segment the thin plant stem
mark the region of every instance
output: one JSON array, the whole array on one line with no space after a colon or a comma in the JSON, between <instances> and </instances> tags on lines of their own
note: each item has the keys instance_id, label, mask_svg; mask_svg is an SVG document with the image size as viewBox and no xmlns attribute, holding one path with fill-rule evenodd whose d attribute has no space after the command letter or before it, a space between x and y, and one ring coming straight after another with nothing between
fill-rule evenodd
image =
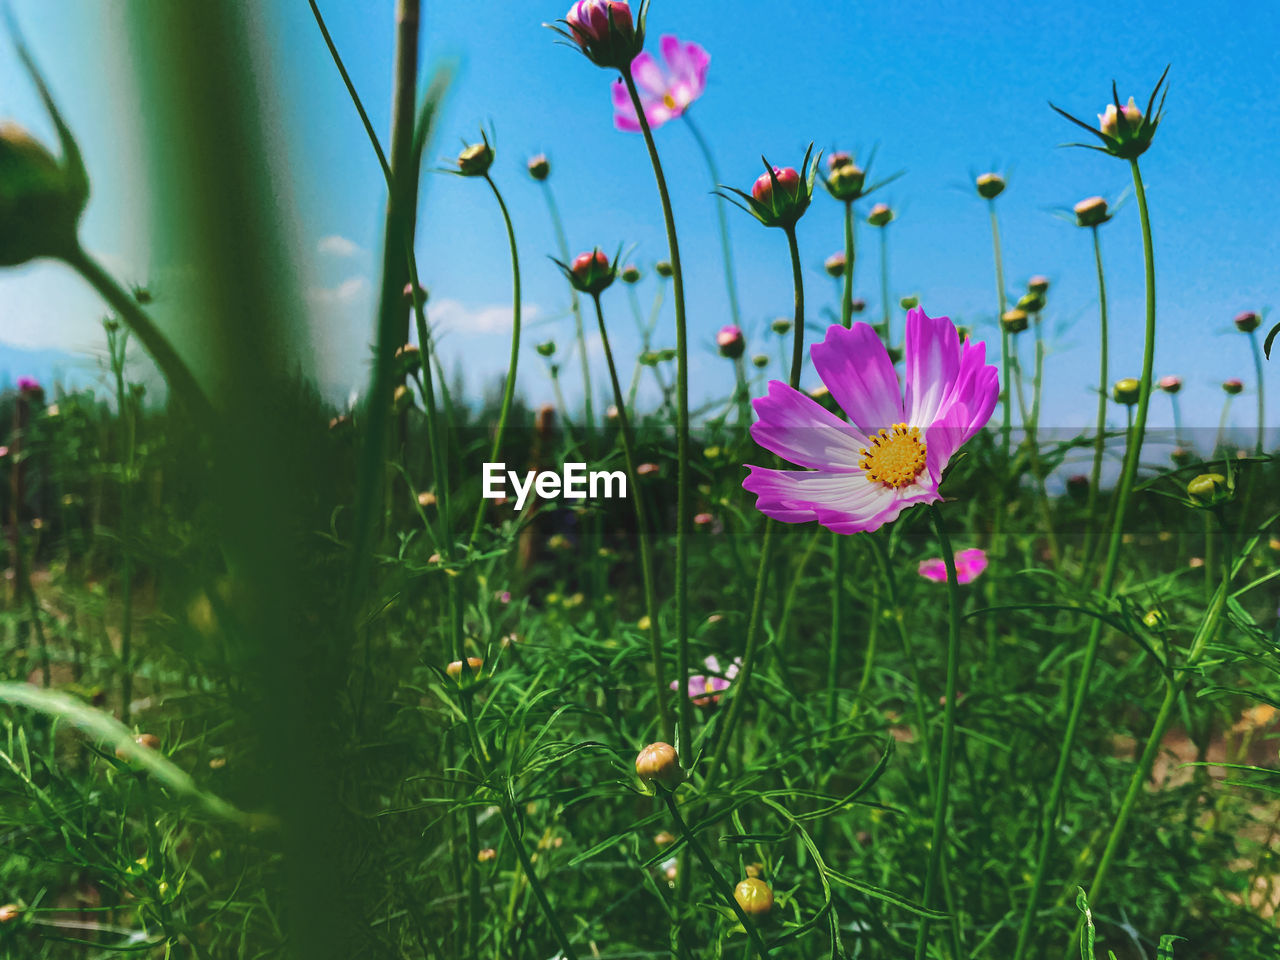
<instances>
[{"instance_id":1,"label":"thin plant stem","mask_svg":"<svg viewBox=\"0 0 1280 960\"><path fill-rule=\"evenodd\" d=\"M726 214L726 201L716 194L715 199L730 316L734 325L741 326L741 318L728 220ZM713 189L719 185L721 179L709 145L687 110L683 117L701 152L710 174Z\"/></svg>"},{"instance_id":2,"label":"thin plant stem","mask_svg":"<svg viewBox=\"0 0 1280 960\"><path fill-rule=\"evenodd\" d=\"M759 957L763 960L769 956L767 948L754 921L746 915L736 898L733 889L720 872L694 833L688 826L680 812L672 793L659 787L662 796L680 833L712 879L721 897L734 913L743 926Z\"/></svg>"},{"instance_id":3,"label":"thin plant stem","mask_svg":"<svg viewBox=\"0 0 1280 960\"><path fill-rule=\"evenodd\" d=\"M667 689L658 624L658 609L653 568L652 539L636 471L635 442L629 415L624 399L608 337L599 294L593 296L598 325L616 404L627 473L636 515L642 577L656 694L655 706L658 712L664 736L668 741L674 736L674 725L667 703ZM680 684L686 688L679 691L678 696L687 700L688 677L681 677Z\"/></svg>"},{"instance_id":4,"label":"thin plant stem","mask_svg":"<svg viewBox=\"0 0 1280 960\"><path fill-rule=\"evenodd\" d=\"M673 211L665 178L652 133L631 72L626 69L621 75L637 115L657 184L668 242L673 284L677 361L677 477L675 581L677 672L682 683L689 676L687 586L688 575L689 499L689 429L688 356L683 273ZM688 749L691 745L693 718L691 700L687 697L679 697L678 749Z\"/></svg>"},{"instance_id":5,"label":"thin plant stem","mask_svg":"<svg viewBox=\"0 0 1280 960\"><path fill-rule=\"evenodd\" d=\"M1118 486L1101 587L1103 595L1111 596L1119 566L1124 523L1140 460L1152 389L1156 326L1156 294L1154 257L1150 221L1145 192L1138 162L1135 158L1130 163L1142 230L1145 280L1145 313L1143 366L1135 421L1129 433L1125 457ZM1066 782L1070 758L1079 724L1089 692L1089 686L1104 625L1102 619L1093 618L1052 783L1043 808L1035 871L1012 960L1021 960L1026 954L1048 870L1059 809Z\"/></svg>"},{"instance_id":6,"label":"thin plant stem","mask_svg":"<svg viewBox=\"0 0 1280 960\"><path fill-rule=\"evenodd\" d=\"M959 651L960 594L952 546L936 504L930 504L929 508L946 569L948 596L948 628L943 733L940 751L941 764L936 784L932 830L923 901L927 908L935 903L944 849L947 839L947 818L951 777L954 763L955 721ZM918 932L915 953L916 960L923 960L926 948L929 920L922 920ZM953 946L954 957L959 960L960 954Z\"/></svg>"},{"instance_id":7,"label":"thin plant stem","mask_svg":"<svg viewBox=\"0 0 1280 960\"><path fill-rule=\"evenodd\" d=\"M1262 353L1258 343L1256 330L1249 334L1253 358L1256 378L1257 404L1257 413L1258 421L1255 453L1259 456L1263 455L1265 450L1265 402L1263 360Z\"/></svg>"},{"instance_id":8,"label":"thin plant stem","mask_svg":"<svg viewBox=\"0 0 1280 960\"><path fill-rule=\"evenodd\" d=\"M845 575L846 553L843 535L833 533L833 563L830 589L831 605L831 631L829 639L827 670L827 722L830 727L835 725L838 709L838 685L839 647L843 634L843 592Z\"/></svg>"},{"instance_id":9,"label":"thin plant stem","mask_svg":"<svg viewBox=\"0 0 1280 960\"><path fill-rule=\"evenodd\" d=\"M490 461L497 462L515 390L521 331L521 280L517 247L514 229L508 209L496 184L487 173L484 178L490 187L499 205L507 233L509 243L512 275L513 326L508 370L498 419L491 448ZM482 498L479 505L469 540L469 547L473 545L478 536L484 520L486 501Z\"/></svg>"},{"instance_id":10,"label":"thin plant stem","mask_svg":"<svg viewBox=\"0 0 1280 960\"><path fill-rule=\"evenodd\" d=\"M1046 537L1050 558L1055 569L1060 566L1060 551L1054 523L1052 505L1048 492L1046 472L1041 464L1038 437L1038 425L1041 407L1045 350L1041 324L1041 313L1036 311L1033 321L1034 343L1034 362L1030 421L1026 426L1028 450L1038 489L1040 507L1046 530Z\"/></svg>"},{"instance_id":11,"label":"thin plant stem","mask_svg":"<svg viewBox=\"0 0 1280 960\"><path fill-rule=\"evenodd\" d=\"M1087 583L1092 565L1094 546L1096 542L1094 524L1101 480L1101 470L1105 444L1108 385L1109 344L1107 295L1098 228L1095 224L1092 228L1092 236L1098 282L1100 327L1099 374L1097 415L1095 429L1094 448L1086 510L1086 526L1082 575L1082 583Z\"/></svg>"},{"instance_id":12,"label":"thin plant stem","mask_svg":"<svg viewBox=\"0 0 1280 960\"><path fill-rule=\"evenodd\" d=\"M855 229L853 205L853 201L846 201L844 213L844 235L845 261L842 282L843 289L842 298L841 323L847 328L851 326L852 320L853 282L856 250L855 245Z\"/></svg>"},{"instance_id":13,"label":"thin plant stem","mask_svg":"<svg viewBox=\"0 0 1280 960\"><path fill-rule=\"evenodd\" d=\"M561 955L566 960L576 960L577 956L549 900L522 841L519 829L506 803L501 806L502 817L506 830L519 858L524 875L560 947Z\"/></svg>"},{"instance_id":14,"label":"thin plant stem","mask_svg":"<svg viewBox=\"0 0 1280 960\"><path fill-rule=\"evenodd\" d=\"M881 335L887 347L891 343L890 332L891 317L889 269L888 260L888 225L880 226L880 278L881 282L882 322Z\"/></svg>"},{"instance_id":15,"label":"thin plant stem","mask_svg":"<svg viewBox=\"0 0 1280 960\"><path fill-rule=\"evenodd\" d=\"M1226 447L1226 430L1233 397L1229 393L1225 398L1220 417L1213 450L1212 455L1217 455L1225 451Z\"/></svg>"},{"instance_id":16,"label":"thin plant stem","mask_svg":"<svg viewBox=\"0 0 1280 960\"><path fill-rule=\"evenodd\" d=\"M1176 445L1181 445L1183 433L1182 426L1182 421L1179 401L1176 394L1171 393L1170 398L1174 427L1174 440Z\"/></svg>"},{"instance_id":17,"label":"thin plant stem","mask_svg":"<svg viewBox=\"0 0 1280 960\"><path fill-rule=\"evenodd\" d=\"M577 290L570 287L570 306L575 325L576 346L579 354L583 381L584 397L584 417L586 430L589 432L594 425L593 397L586 344L584 319ZM561 216L549 181L545 180L541 184L556 238L558 248L562 262L571 263L570 252Z\"/></svg>"},{"instance_id":18,"label":"thin plant stem","mask_svg":"<svg viewBox=\"0 0 1280 960\"><path fill-rule=\"evenodd\" d=\"M133 480L136 422L124 378L125 350L128 336L121 331L108 333L111 367L116 389L116 397L122 432L122 447L120 453L121 483L120 497L121 583L121 720L126 726L130 724L133 681L132 623L133 619L133 577L131 544L132 530L132 486Z\"/></svg>"},{"instance_id":19,"label":"thin plant stem","mask_svg":"<svg viewBox=\"0 0 1280 960\"><path fill-rule=\"evenodd\" d=\"M1011 372L1009 334L1000 321L1007 309L1002 252L998 219L994 198L988 200L992 237L998 305L997 321L1001 328L1002 376L1002 411L1001 436L1006 462L1010 456L1011 442L1012 398L1009 379Z\"/></svg>"}]
</instances>

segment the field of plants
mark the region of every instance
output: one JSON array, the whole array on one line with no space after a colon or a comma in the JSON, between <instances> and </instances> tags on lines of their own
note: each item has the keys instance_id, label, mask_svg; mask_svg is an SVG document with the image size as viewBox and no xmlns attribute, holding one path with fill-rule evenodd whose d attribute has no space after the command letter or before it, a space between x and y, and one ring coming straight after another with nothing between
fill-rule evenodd
<instances>
[{"instance_id":1,"label":"field of plants","mask_svg":"<svg viewBox=\"0 0 1280 960\"><path fill-rule=\"evenodd\" d=\"M1087 326L1102 343L1069 424L1045 414L1046 389L1072 369L1053 360L1058 280L1008 271L1001 246L1010 170L974 171L964 185L989 231L956 230L956 243L990 249L987 310L952 322L947 289L894 290L887 265L906 180L868 148L867 131L797 131L794 155L765 157L753 182L723 182L714 143L694 125L716 38L677 37L662 24L668 3L579 0L567 11L514 3L509 16L547 23L544 57L572 59L618 131L610 148L642 157L652 173L631 195L666 243L641 257L625 236L569 247L555 154L503 155L496 129L441 113L465 77L422 56L423 9L407 0L368 28L395 33L390 135L374 124L324 0L310 0L311 26L367 135L367 165L385 186L365 385L345 403L323 387L306 359L322 337L301 283L279 184L290 180L257 69L260 20L250 4L131 4L123 15L146 118L154 242L181 270L155 289L120 273L83 243L81 217L103 192L43 68L57 53L33 47L9 15L5 43L46 112L0 124L0 269L51 260L101 298L100 376L88 387L6 370L0 402L0 496L6 555L0 625L0 958L61 958L680 958L1275 960L1280 950L1280 468L1265 421L1278 325L1226 288L1216 322L1249 377L1221 383L1221 427L1182 425L1183 378L1158 367L1166 270L1150 215L1162 196L1144 177L1178 97L1176 65L1134 91L1097 77L1095 102L1074 103L1050 88L1035 131L1111 173L1094 194L1060 210L1062 240L1090 251ZM510 297L510 326L485 349L510 360L497 387L446 359L420 246L436 191L457 186L509 240L486 260L487 287ZM528 330L521 281L551 271L562 281L564 315ZM1144 271L1139 315L1109 315L1108 263L1118 257ZM772 270L792 284L792 310L765 309L741 295L745 270ZM686 265L713 264L717 316L687 309ZM663 126L688 126L704 166L666 168ZM545 250L512 219L509 195L543 195ZM774 262L744 265L734 246L751 231L773 238ZM715 191L694 209L672 203L677 176ZM724 370L723 391L690 373L698 352ZM811 225L817 209L838 210L844 230L824 238ZM1139 352L1110 347L1119 321L1141 332ZM719 245L688 245L686 226L705 219ZM539 407L524 387L536 381L558 399Z\"/></svg>"}]
</instances>

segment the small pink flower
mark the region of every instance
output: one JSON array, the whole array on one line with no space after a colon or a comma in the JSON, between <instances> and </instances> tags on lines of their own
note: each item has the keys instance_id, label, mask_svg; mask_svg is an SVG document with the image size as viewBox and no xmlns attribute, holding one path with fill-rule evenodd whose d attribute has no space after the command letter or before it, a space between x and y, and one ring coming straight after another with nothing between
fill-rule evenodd
<instances>
[{"instance_id":1,"label":"small pink flower","mask_svg":"<svg viewBox=\"0 0 1280 960\"><path fill-rule=\"evenodd\" d=\"M783 382L771 381L768 395L752 402L758 416L750 431L758 445L808 470L780 470L749 465L744 488L757 496L757 509L778 521L793 523L816 521L837 533L869 532L897 518L909 505L941 501L938 487L947 464L958 449L990 420L999 390L997 369L985 363L985 344L967 340L962 344L956 328L947 317L930 318L918 306L907 313L905 336L905 392L879 334L869 324L831 325L824 341L810 348L814 367L834 400L849 418L846 422Z\"/></svg>"},{"instance_id":2,"label":"small pink flower","mask_svg":"<svg viewBox=\"0 0 1280 960\"><path fill-rule=\"evenodd\" d=\"M690 677L685 689L686 695L691 698L693 703L698 706L709 706L718 702L721 693L729 687L738 674L741 664L741 658L736 658L726 669L722 670L717 658L713 655L708 657L703 661L709 675L695 675ZM680 686L678 681L671 681L670 688L678 691Z\"/></svg>"},{"instance_id":3,"label":"small pink flower","mask_svg":"<svg viewBox=\"0 0 1280 960\"><path fill-rule=\"evenodd\" d=\"M745 348L745 342L741 329L735 325L726 325L719 330L716 337L717 346L721 355L730 358L736 358L741 356Z\"/></svg>"},{"instance_id":4,"label":"small pink flower","mask_svg":"<svg viewBox=\"0 0 1280 960\"><path fill-rule=\"evenodd\" d=\"M505 605L510 603L511 599L511 592L503 590L505 591L500 591L495 594L495 599L501 604Z\"/></svg>"},{"instance_id":5,"label":"small pink flower","mask_svg":"<svg viewBox=\"0 0 1280 960\"><path fill-rule=\"evenodd\" d=\"M714 518L712 514L706 512L696 513L692 519L695 525L704 526L712 523Z\"/></svg>"},{"instance_id":6,"label":"small pink flower","mask_svg":"<svg viewBox=\"0 0 1280 960\"><path fill-rule=\"evenodd\" d=\"M648 51L641 52L632 62L631 70L649 126L654 129L682 115L704 92L710 57L705 49L693 42L682 42L672 34L660 38L661 65ZM626 132L639 132L641 128L625 84L616 79L611 87L615 127Z\"/></svg>"},{"instance_id":7,"label":"small pink flower","mask_svg":"<svg viewBox=\"0 0 1280 960\"><path fill-rule=\"evenodd\" d=\"M958 584L967 584L976 579L989 565L985 552L977 547L956 552L954 559ZM941 558L932 558L920 562L918 569L919 575L934 582L943 583L947 580L945 561Z\"/></svg>"},{"instance_id":8,"label":"small pink flower","mask_svg":"<svg viewBox=\"0 0 1280 960\"><path fill-rule=\"evenodd\" d=\"M36 379L24 376L18 378L16 386L19 392L26 394L42 393L43 389L40 384Z\"/></svg>"}]
</instances>

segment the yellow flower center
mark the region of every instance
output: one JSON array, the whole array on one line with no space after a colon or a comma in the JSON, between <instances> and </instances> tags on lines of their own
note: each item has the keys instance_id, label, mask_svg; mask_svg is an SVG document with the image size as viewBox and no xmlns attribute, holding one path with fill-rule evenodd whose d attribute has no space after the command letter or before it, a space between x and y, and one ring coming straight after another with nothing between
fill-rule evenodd
<instances>
[{"instance_id":1,"label":"yellow flower center","mask_svg":"<svg viewBox=\"0 0 1280 960\"><path fill-rule=\"evenodd\" d=\"M891 488L900 488L911 484L926 467L926 446L922 439L918 428L899 423L888 429L881 429L876 435L871 437L871 446L861 450L862 459L860 465L870 480Z\"/></svg>"},{"instance_id":2,"label":"yellow flower center","mask_svg":"<svg viewBox=\"0 0 1280 960\"><path fill-rule=\"evenodd\" d=\"M662 102L667 109L672 110L677 109L677 103L674 97L669 92L663 95Z\"/></svg>"}]
</instances>

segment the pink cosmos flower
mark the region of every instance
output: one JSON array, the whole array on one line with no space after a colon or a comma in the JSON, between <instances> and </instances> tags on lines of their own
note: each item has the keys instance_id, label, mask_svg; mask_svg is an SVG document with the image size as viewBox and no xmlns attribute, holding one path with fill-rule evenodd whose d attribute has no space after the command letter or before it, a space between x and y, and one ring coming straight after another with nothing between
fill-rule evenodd
<instances>
[{"instance_id":1,"label":"pink cosmos flower","mask_svg":"<svg viewBox=\"0 0 1280 960\"><path fill-rule=\"evenodd\" d=\"M985 344L961 339L948 317L930 318L918 307L908 311L905 335L905 394L881 338L870 325L860 322L847 329L837 324L829 327L824 341L811 347L811 359L826 388L848 417L847 423L803 394L776 380L770 383L768 396L752 401L758 416L750 431L760 446L808 470L778 470L750 465L743 487L757 496L757 509L776 520L792 523L815 521L837 533L869 532L893 520L910 505L939 501L938 484L953 453L989 421L999 390L997 369L985 363Z\"/></svg>"},{"instance_id":2,"label":"pink cosmos flower","mask_svg":"<svg viewBox=\"0 0 1280 960\"><path fill-rule=\"evenodd\" d=\"M704 664L710 675L695 675L690 677L686 687L686 693L696 706L708 706L718 702L721 693L729 687L738 674L741 664L741 658L736 658L723 671L716 657L712 655L705 659ZM671 690L679 690L679 682L673 680L670 685Z\"/></svg>"},{"instance_id":3,"label":"pink cosmos flower","mask_svg":"<svg viewBox=\"0 0 1280 960\"><path fill-rule=\"evenodd\" d=\"M978 548L970 548L956 553L954 557L958 584L968 584L977 578L989 566L985 552ZM934 582L945 583L947 579L945 562L943 558L932 558L920 562L918 569L919 575Z\"/></svg>"},{"instance_id":4,"label":"pink cosmos flower","mask_svg":"<svg viewBox=\"0 0 1280 960\"><path fill-rule=\"evenodd\" d=\"M648 51L643 51L632 61L631 70L650 127L655 129L670 120L679 117L705 90L710 57L706 50L696 43L682 42L672 34L660 38L661 65ZM640 132L641 128L633 105L623 81L615 80L612 87L615 127L626 132Z\"/></svg>"}]
</instances>

